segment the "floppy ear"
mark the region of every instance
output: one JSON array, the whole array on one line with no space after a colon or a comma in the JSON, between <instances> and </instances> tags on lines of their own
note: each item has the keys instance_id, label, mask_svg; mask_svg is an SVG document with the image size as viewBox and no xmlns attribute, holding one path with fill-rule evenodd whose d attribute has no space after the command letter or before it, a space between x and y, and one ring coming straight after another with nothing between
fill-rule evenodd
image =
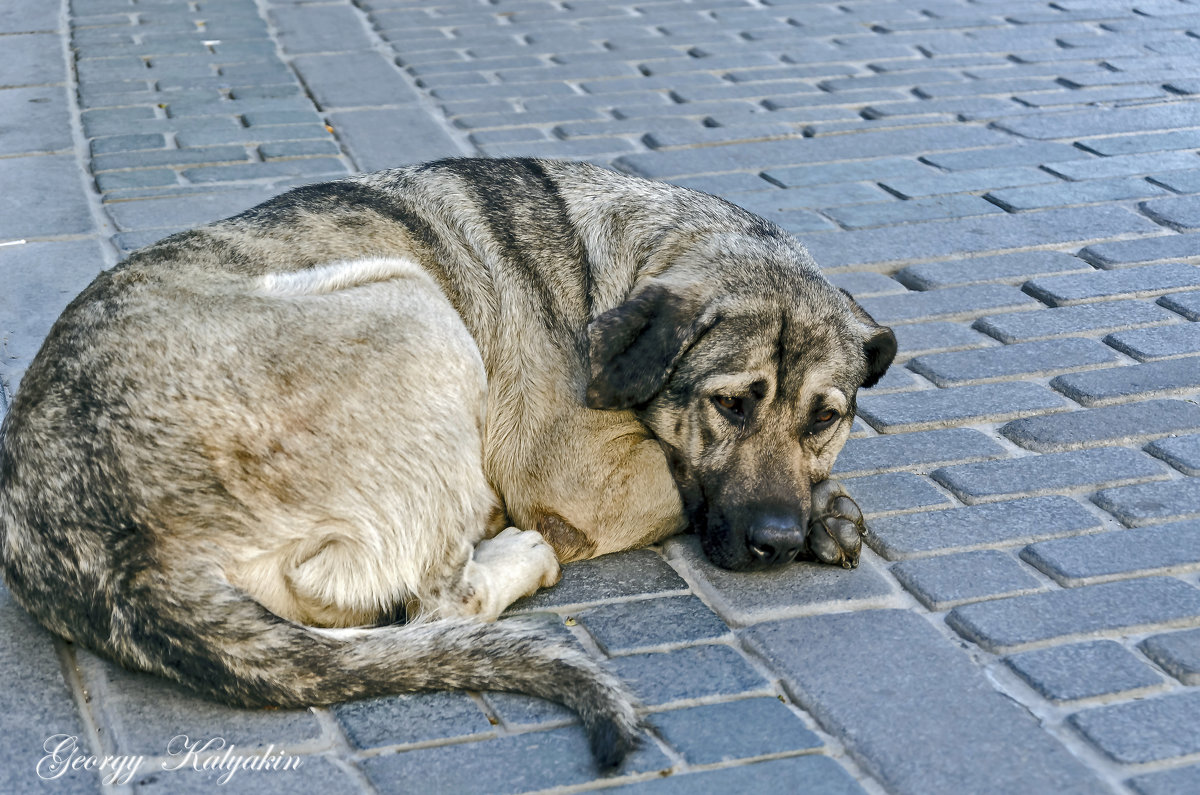
<instances>
[{"instance_id":1,"label":"floppy ear","mask_svg":"<svg viewBox=\"0 0 1200 795\"><path fill-rule=\"evenodd\" d=\"M879 325L853 298L849 292L843 289L842 291L849 300L853 313L867 328L867 336L864 342L864 353L868 364L867 375L861 387L866 388L874 386L883 376L893 361L897 352L897 343L893 331L888 327Z\"/></svg>"},{"instance_id":2,"label":"floppy ear","mask_svg":"<svg viewBox=\"0 0 1200 795\"><path fill-rule=\"evenodd\" d=\"M590 380L585 402L589 408L609 410L626 409L648 402L664 385L682 354L698 339L704 328L699 317L701 301L680 295L662 284L651 283L615 308L603 314L589 325Z\"/></svg>"}]
</instances>

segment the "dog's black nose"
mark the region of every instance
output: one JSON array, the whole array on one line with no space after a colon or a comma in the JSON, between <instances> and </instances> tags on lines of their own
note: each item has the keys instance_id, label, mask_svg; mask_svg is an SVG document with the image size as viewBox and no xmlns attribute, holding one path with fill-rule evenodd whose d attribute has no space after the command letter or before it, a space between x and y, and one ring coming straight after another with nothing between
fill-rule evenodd
<instances>
[{"instance_id":1,"label":"dog's black nose","mask_svg":"<svg viewBox=\"0 0 1200 795\"><path fill-rule=\"evenodd\" d=\"M752 553L761 562L770 565L792 562L804 548L806 534L806 523L797 517L779 514L761 516L750 527L747 536L747 542Z\"/></svg>"}]
</instances>

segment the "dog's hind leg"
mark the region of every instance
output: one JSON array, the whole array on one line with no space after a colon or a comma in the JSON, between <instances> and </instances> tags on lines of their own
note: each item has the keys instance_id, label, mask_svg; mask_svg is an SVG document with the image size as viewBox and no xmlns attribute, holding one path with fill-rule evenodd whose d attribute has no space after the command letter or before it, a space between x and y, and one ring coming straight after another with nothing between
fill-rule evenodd
<instances>
[{"instance_id":1,"label":"dog's hind leg","mask_svg":"<svg viewBox=\"0 0 1200 795\"><path fill-rule=\"evenodd\" d=\"M475 593L472 612L487 620L493 620L514 601L558 582L561 576L560 566L554 550L539 532L509 527L493 538L482 540L475 549L472 559L466 567L465 578Z\"/></svg>"}]
</instances>

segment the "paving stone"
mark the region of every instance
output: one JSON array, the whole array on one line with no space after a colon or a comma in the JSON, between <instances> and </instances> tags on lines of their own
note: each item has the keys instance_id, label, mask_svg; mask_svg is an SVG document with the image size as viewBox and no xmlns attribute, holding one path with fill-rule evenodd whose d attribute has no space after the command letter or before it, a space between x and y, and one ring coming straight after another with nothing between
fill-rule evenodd
<instances>
[{"instance_id":1,"label":"paving stone","mask_svg":"<svg viewBox=\"0 0 1200 795\"><path fill-rule=\"evenodd\" d=\"M812 208L817 209L869 202L888 201L891 205L900 204L876 186L863 183L853 182L765 191L727 196L732 202L770 218L769 213L801 208Z\"/></svg>"},{"instance_id":2,"label":"paving stone","mask_svg":"<svg viewBox=\"0 0 1200 795\"><path fill-rule=\"evenodd\" d=\"M764 180L761 176L742 172L678 178L670 180L671 183L720 196L729 196L736 204L739 199L735 194L741 191L763 191L769 189L778 189L775 185Z\"/></svg>"},{"instance_id":3,"label":"paving stone","mask_svg":"<svg viewBox=\"0 0 1200 795\"><path fill-rule=\"evenodd\" d=\"M1100 521L1076 501L1060 496L1047 496L969 506L946 510L883 517L872 522L866 542L888 561L923 556L929 553L961 551L1087 533L1101 529Z\"/></svg>"},{"instance_id":4,"label":"paving stone","mask_svg":"<svg viewBox=\"0 0 1200 795\"><path fill-rule=\"evenodd\" d=\"M880 179L905 177L926 177L933 169L910 158L892 157L848 162L826 163L776 168L770 168L763 172L767 179L786 188L794 188L860 182L874 182Z\"/></svg>"},{"instance_id":5,"label":"paving stone","mask_svg":"<svg viewBox=\"0 0 1200 795\"><path fill-rule=\"evenodd\" d=\"M54 235L81 234L91 233L93 227L90 211L83 195L81 177L73 155L44 155L6 158L0 158L0 184L15 186L37 184L37 191L0 191L0 241L24 238L37 238Z\"/></svg>"},{"instance_id":6,"label":"paving stone","mask_svg":"<svg viewBox=\"0 0 1200 795\"><path fill-rule=\"evenodd\" d=\"M1125 764L1151 762L1200 752L1200 691L1173 692L1158 698L1092 709L1073 715L1069 720L1086 738L1112 759Z\"/></svg>"},{"instance_id":7,"label":"paving stone","mask_svg":"<svg viewBox=\"0 0 1200 795\"><path fill-rule=\"evenodd\" d=\"M715 704L655 713L650 718L650 722L667 743L680 752L690 765L705 765L765 755L816 749L822 746L820 738L806 727L797 715L777 698L751 698Z\"/></svg>"},{"instance_id":8,"label":"paving stone","mask_svg":"<svg viewBox=\"0 0 1200 795\"><path fill-rule=\"evenodd\" d=\"M286 792L295 795L327 795L331 792L344 793L366 793L355 776L328 757L307 754L293 756L300 764L295 767L257 770L241 768L229 775L229 770L204 770L189 766L168 770L154 769L162 766L148 764L141 769L145 775L133 782L135 793L165 793L169 795L204 795L211 792L236 793ZM178 764L177 760L167 760L166 764L173 768ZM276 751L271 753L271 758L276 758Z\"/></svg>"},{"instance_id":9,"label":"paving stone","mask_svg":"<svg viewBox=\"0 0 1200 795\"><path fill-rule=\"evenodd\" d=\"M51 779L53 790L73 793L94 792L100 789L100 775L90 771L53 768L53 760L42 761L48 753L46 747L65 743L64 752L70 747L71 738L75 738L75 746L83 754L92 752L91 744L78 715L51 637L20 607L5 588L0 584L0 682L3 686L0 707L5 711L4 730L0 735L0 747L9 761L0 766L0 789L12 793L28 791L39 782L38 775Z\"/></svg>"},{"instance_id":10,"label":"paving stone","mask_svg":"<svg viewBox=\"0 0 1200 795\"><path fill-rule=\"evenodd\" d=\"M958 126L942 126L891 130L853 135L711 147L706 152L708 158L698 158L694 152L683 150L630 155L620 159L619 164L635 173L650 177L665 177L721 171L731 171L796 164L821 160L840 160L858 157L865 151L880 157L905 154L917 148L933 151L967 149L1005 141L1003 135L989 129ZM812 104L812 96L804 93L800 101ZM628 118L623 108L617 110ZM775 101L775 107L784 106Z\"/></svg>"},{"instance_id":11,"label":"paving stone","mask_svg":"<svg viewBox=\"0 0 1200 795\"><path fill-rule=\"evenodd\" d=\"M59 26L59 8L37 3L25 3L23 4L9 4L0 10L0 33L20 33L56 30Z\"/></svg>"},{"instance_id":12,"label":"paving stone","mask_svg":"<svg viewBox=\"0 0 1200 795\"><path fill-rule=\"evenodd\" d=\"M1091 368L1115 362L1117 358L1110 349L1096 341L1082 338L1061 339L1010 344L994 348L923 355L910 360L907 367L941 386L951 386L973 381L997 380L1022 375L1048 375L1075 369Z\"/></svg>"},{"instance_id":13,"label":"paving stone","mask_svg":"<svg viewBox=\"0 0 1200 795\"><path fill-rule=\"evenodd\" d=\"M950 428L898 434L892 434L849 440L839 455L833 470L835 475L858 474L870 474L891 469L916 468L923 470L927 467L945 464L1005 457L1009 453L987 435L975 430Z\"/></svg>"},{"instance_id":14,"label":"paving stone","mask_svg":"<svg viewBox=\"0 0 1200 795\"><path fill-rule=\"evenodd\" d=\"M1200 358L1194 356L1058 376L1051 381L1051 386L1076 401L1088 406L1093 406L1145 397L1191 392L1200 387Z\"/></svg>"},{"instance_id":15,"label":"paving stone","mask_svg":"<svg viewBox=\"0 0 1200 795\"><path fill-rule=\"evenodd\" d=\"M234 181L301 175L339 177L347 174L346 166L339 159L330 157L313 157L261 162L253 162L244 164L204 166L185 169L181 174L192 183L204 183Z\"/></svg>"},{"instance_id":16,"label":"paving stone","mask_svg":"<svg viewBox=\"0 0 1200 795\"><path fill-rule=\"evenodd\" d=\"M1018 145L959 152L947 152L922 155L921 159L938 167L954 171L995 168L1010 166L1035 166L1065 160L1077 159L1080 155L1080 150L1072 145L1054 142L1042 142L1024 141Z\"/></svg>"},{"instance_id":17,"label":"paving stone","mask_svg":"<svg viewBox=\"0 0 1200 795\"><path fill-rule=\"evenodd\" d=\"M967 194L957 194L946 196L933 196L897 202L893 201L830 207L825 208L824 212L842 226L851 229L866 228L947 218L955 218L1002 213L1000 208L979 197Z\"/></svg>"},{"instance_id":18,"label":"paving stone","mask_svg":"<svg viewBox=\"0 0 1200 795\"><path fill-rule=\"evenodd\" d=\"M1139 133L1090 139L1080 142L1080 146L1099 155L1111 156L1140 153L1193 149L1200 148L1200 131L1192 129L1150 133Z\"/></svg>"},{"instance_id":19,"label":"paving stone","mask_svg":"<svg viewBox=\"0 0 1200 795\"><path fill-rule=\"evenodd\" d=\"M462 737L493 732L492 726L477 704L465 692L441 692L409 694L344 703L334 706L333 712L354 747L363 749L381 746L408 744L430 740Z\"/></svg>"},{"instance_id":20,"label":"paving stone","mask_svg":"<svg viewBox=\"0 0 1200 795\"><path fill-rule=\"evenodd\" d=\"M372 756L358 763L376 791L407 791L413 781L436 782L437 791L465 795L505 795L585 783L599 778L582 728L574 726L550 731L526 733L478 743L464 743ZM672 764L652 742L646 742L627 759L620 771L622 775L668 770Z\"/></svg>"},{"instance_id":21,"label":"paving stone","mask_svg":"<svg viewBox=\"0 0 1200 795\"><path fill-rule=\"evenodd\" d=\"M284 141L308 139L329 139L329 132L323 124L291 124L253 127L229 126L218 126L211 129L193 129L176 132L176 141L180 147L188 148L236 144L255 144L272 141Z\"/></svg>"},{"instance_id":22,"label":"paving stone","mask_svg":"<svg viewBox=\"0 0 1200 795\"><path fill-rule=\"evenodd\" d=\"M1004 660L1024 681L1045 698L1059 702L1123 693L1162 685L1164 681L1155 671L1118 643L1110 640L1095 641L1036 650L1011 655Z\"/></svg>"},{"instance_id":23,"label":"paving stone","mask_svg":"<svg viewBox=\"0 0 1200 795\"><path fill-rule=\"evenodd\" d=\"M138 188L160 186L169 186L178 184L177 174L169 169L141 169L143 170L103 173L96 176L96 185L100 191L105 192L128 188Z\"/></svg>"},{"instance_id":24,"label":"paving stone","mask_svg":"<svg viewBox=\"0 0 1200 795\"><path fill-rule=\"evenodd\" d=\"M842 479L842 484L868 518L877 515L915 509L953 505L952 501L922 477L908 472L892 472Z\"/></svg>"},{"instance_id":25,"label":"paving stone","mask_svg":"<svg viewBox=\"0 0 1200 795\"><path fill-rule=\"evenodd\" d=\"M1075 637L1102 632L1126 632L1161 626L1171 626L1200 617L1200 590L1178 580L1161 577L1150 577L1139 579L1082 586L1070 589L1020 596L956 607L947 615L946 622L960 634L990 651L1001 652L1052 639Z\"/></svg>"},{"instance_id":26,"label":"paving stone","mask_svg":"<svg viewBox=\"0 0 1200 795\"><path fill-rule=\"evenodd\" d=\"M797 782L803 782L805 795L862 795L866 792L848 773L829 757L818 755L803 755L760 762L748 765L714 769L651 779L615 788L614 792L628 792L640 795L725 795L730 792L749 791L763 795L789 795L796 792Z\"/></svg>"},{"instance_id":27,"label":"paving stone","mask_svg":"<svg viewBox=\"0 0 1200 795\"><path fill-rule=\"evenodd\" d=\"M1122 530L1072 538L1050 540L1030 545L1021 551L1022 558L1064 585L1071 586L1098 579L1151 573L1166 573L1200 567L1200 522L1191 520L1169 524Z\"/></svg>"},{"instance_id":28,"label":"paving stone","mask_svg":"<svg viewBox=\"0 0 1200 795\"><path fill-rule=\"evenodd\" d=\"M1191 321L1200 321L1200 291L1193 291L1164 296L1157 301L1158 304L1179 314Z\"/></svg>"},{"instance_id":29,"label":"paving stone","mask_svg":"<svg viewBox=\"0 0 1200 795\"><path fill-rule=\"evenodd\" d=\"M90 143L90 151L93 156L125 152L162 149L165 145L165 136L159 132L154 134L136 134L112 136L92 139Z\"/></svg>"},{"instance_id":30,"label":"paving stone","mask_svg":"<svg viewBox=\"0 0 1200 795\"><path fill-rule=\"evenodd\" d=\"M107 209L118 229L124 231L158 228L172 228L189 227L230 216L271 197L275 192L268 189L252 189L230 190L218 193L115 203L108 205Z\"/></svg>"},{"instance_id":31,"label":"paving stone","mask_svg":"<svg viewBox=\"0 0 1200 795\"><path fill-rule=\"evenodd\" d=\"M384 110L339 111L329 115L329 121L358 168L363 171L380 170L445 157L460 156L464 153L441 125L424 113L413 110ZM389 129L389 135L378 136L379 129Z\"/></svg>"},{"instance_id":32,"label":"paving stone","mask_svg":"<svg viewBox=\"0 0 1200 795\"><path fill-rule=\"evenodd\" d=\"M893 279L878 273L868 272L845 272L827 274L828 280L837 287L846 290L856 297L862 297L892 294L898 294L906 292L905 287Z\"/></svg>"},{"instance_id":33,"label":"paving stone","mask_svg":"<svg viewBox=\"0 0 1200 795\"><path fill-rule=\"evenodd\" d=\"M1139 645L1140 649L1166 672L1186 685L1200 685L1200 628L1157 635L1146 638Z\"/></svg>"},{"instance_id":34,"label":"paving stone","mask_svg":"<svg viewBox=\"0 0 1200 795\"><path fill-rule=\"evenodd\" d=\"M40 33L7 34L4 38L5 57L0 65L0 86L13 87L37 85L49 82L60 82L64 79L61 46L58 34Z\"/></svg>"},{"instance_id":35,"label":"paving stone","mask_svg":"<svg viewBox=\"0 0 1200 795\"><path fill-rule=\"evenodd\" d=\"M1005 119L997 123L1000 128L1024 137L1042 140L1093 136L1097 135L1186 128L1194 108L1183 103L1154 106L1141 106L1115 109L1099 108L1058 112L1051 112Z\"/></svg>"},{"instance_id":36,"label":"paving stone","mask_svg":"<svg viewBox=\"0 0 1200 795\"><path fill-rule=\"evenodd\" d=\"M1101 491L1093 499L1101 508L1110 513L1127 526L1139 526L1155 522L1200 516L1200 478L1183 478L1185 479L1120 487Z\"/></svg>"},{"instance_id":37,"label":"paving stone","mask_svg":"<svg viewBox=\"0 0 1200 795\"><path fill-rule=\"evenodd\" d=\"M1104 340L1110 346L1140 361L1150 361L1183 355L1200 353L1200 324L1192 323L1165 326L1154 328L1123 331L1107 335Z\"/></svg>"},{"instance_id":38,"label":"paving stone","mask_svg":"<svg viewBox=\"0 0 1200 795\"><path fill-rule=\"evenodd\" d=\"M926 353L991 346L995 344L990 338L975 331L962 322L936 322L902 324L894 327L893 331L897 339L900 359Z\"/></svg>"},{"instance_id":39,"label":"paving stone","mask_svg":"<svg viewBox=\"0 0 1200 795\"><path fill-rule=\"evenodd\" d=\"M1100 158L1094 157L1058 162L1044 166L1046 170L1070 180L1088 180L1136 174L1152 174L1179 169L1193 169L1200 168L1200 158L1193 151L1171 151L1121 155Z\"/></svg>"},{"instance_id":40,"label":"paving stone","mask_svg":"<svg viewBox=\"0 0 1200 795\"><path fill-rule=\"evenodd\" d=\"M891 571L904 586L930 610L941 611L964 603L1002 596L1032 592L1041 588L1041 583L1027 571L1009 554L995 550L979 550L963 553L901 562L891 567Z\"/></svg>"},{"instance_id":41,"label":"paving stone","mask_svg":"<svg viewBox=\"0 0 1200 795\"><path fill-rule=\"evenodd\" d=\"M278 750L316 741L322 734L321 724L312 710L258 710L238 709L199 697L164 679L120 668L81 649L76 649L78 664L85 688L91 697L91 709L115 753L164 756L166 741L181 734L192 738L217 738L246 752L261 750L273 744Z\"/></svg>"},{"instance_id":42,"label":"paving stone","mask_svg":"<svg viewBox=\"0 0 1200 795\"><path fill-rule=\"evenodd\" d=\"M550 724L578 723L578 716L571 710L564 706L548 700L522 694L499 692L486 692L481 695L494 712L507 726L534 726Z\"/></svg>"},{"instance_id":43,"label":"paving stone","mask_svg":"<svg viewBox=\"0 0 1200 795\"><path fill-rule=\"evenodd\" d=\"M989 169L984 168L954 172L932 172L920 178L886 178L880 182L886 189L906 199L913 199L944 194L954 194L966 191L980 191L1001 188L1059 182L1055 177L1043 170L1026 167L1004 167Z\"/></svg>"},{"instance_id":44,"label":"paving stone","mask_svg":"<svg viewBox=\"0 0 1200 795\"><path fill-rule=\"evenodd\" d=\"M371 43L354 9L348 6L296 6L292 7L276 7L270 11L270 17L277 27L280 44L288 54L370 48Z\"/></svg>"},{"instance_id":45,"label":"paving stone","mask_svg":"<svg viewBox=\"0 0 1200 795\"><path fill-rule=\"evenodd\" d=\"M341 151L337 144L331 140L324 140L314 139L310 140L267 143L258 147L260 153L265 160L317 155L339 155Z\"/></svg>"},{"instance_id":46,"label":"paving stone","mask_svg":"<svg viewBox=\"0 0 1200 795\"><path fill-rule=\"evenodd\" d=\"M1148 400L1140 402L1014 420L1001 428L1000 432L1019 445L1040 452L1050 452L1112 444L1139 445L1156 436L1195 430L1200 431L1200 406L1192 402L1179 400Z\"/></svg>"},{"instance_id":47,"label":"paving stone","mask_svg":"<svg viewBox=\"0 0 1200 795\"><path fill-rule=\"evenodd\" d=\"M100 247L94 239L69 241L39 242L0 247L0 276L8 286L0 294L0 315L5 346L5 352L0 373L10 388L16 389L24 371L36 353L54 321L71 300L91 282L105 265Z\"/></svg>"},{"instance_id":48,"label":"paving stone","mask_svg":"<svg viewBox=\"0 0 1200 795\"><path fill-rule=\"evenodd\" d=\"M244 146L215 146L178 149L156 149L148 151L120 152L108 154L97 154L92 159L92 172L102 172L116 170L145 168L157 166L175 166L246 161L249 159Z\"/></svg>"},{"instance_id":49,"label":"paving stone","mask_svg":"<svg viewBox=\"0 0 1200 795\"><path fill-rule=\"evenodd\" d=\"M1139 207L1151 218L1159 223L1179 231L1192 231L1200 229L1200 196L1192 195L1157 199L1141 203Z\"/></svg>"},{"instance_id":50,"label":"paving stone","mask_svg":"<svg viewBox=\"0 0 1200 795\"><path fill-rule=\"evenodd\" d=\"M580 615L579 619L603 651L609 655L626 653L632 650L655 646L716 639L730 632L724 622L697 598L689 595L603 605L588 610Z\"/></svg>"},{"instance_id":51,"label":"paving stone","mask_svg":"<svg viewBox=\"0 0 1200 795\"><path fill-rule=\"evenodd\" d=\"M1182 170L1155 174L1148 178L1153 182L1177 193L1192 194L1200 192L1200 170Z\"/></svg>"},{"instance_id":52,"label":"paving stone","mask_svg":"<svg viewBox=\"0 0 1200 795\"><path fill-rule=\"evenodd\" d=\"M1088 181L1029 186L987 191L984 197L1007 211L1014 212L1071 205L1145 198L1168 194L1165 189L1142 178L1128 177L1106 179L1089 179Z\"/></svg>"},{"instance_id":53,"label":"paving stone","mask_svg":"<svg viewBox=\"0 0 1200 795\"><path fill-rule=\"evenodd\" d=\"M1176 319L1150 301L1116 300L1045 309L1037 311L986 316L975 321L973 327L1007 343L1011 343L1092 332L1103 332L1122 328L1163 324Z\"/></svg>"},{"instance_id":54,"label":"paving stone","mask_svg":"<svg viewBox=\"0 0 1200 795\"><path fill-rule=\"evenodd\" d=\"M1141 452L1119 447L1100 447L1091 449L1052 453L944 467L934 471L930 476L965 502L970 504L1026 494L1035 495L1085 490L1167 478L1169 470L1159 462Z\"/></svg>"},{"instance_id":55,"label":"paving stone","mask_svg":"<svg viewBox=\"0 0 1200 795\"><path fill-rule=\"evenodd\" d=\"M770 686L736 649L725 645L698 645L672 651L630 655L614 658L610 667L627 683L641 702L649 708L674 702L718 695L759 694L768 693Z\"/></svg>"},{"instance_id":56,"label":"paving stone","mask_svg":"<svg viewBox=\"0 0 1200 795\"><path fill-rule=\"evenodd\" d=\"M875 297L862 299L858 302L880 323L891 324L960 316L968 317L999 309L1012 310L1037 307L1038 303L1013 286L984 284L980 285L967 285L936 290Z\"/></svg>"},{"instance_id":57,"label":"paving stone","mask_svg":"<svg viewBox=\"0 0 1200 795\"><path fill-rule=\"evenodd\" d=\"M810 251L825 268L859 265L918 261L1028 247L1033 240L1042 245L1062 245L1121 235L1146 234L1156 229L1152 222L1123 207L1102 205L1090 207L1060 208L1020 213L926 222L917 225L825 233L807 236L805 242Z\"/></svg>"},{"instance_id":58,"label":"paving stone","mask_svg":"<svg viewBox=\"0 0 1200 795\"><path fill-rule=\"evenodd\" d=\"M1200 286L1200 267L1179 263L1169 263L1157 265L1146 265L1131 269L1100 271L1083 274L1041 278L1029 281L1024 288L1029 294L1053 306L1059 306L1114 297L1130 297L1149 296L1187 287Z\"/></svg>"},{"instance_id":59,"label":"paving stone","mask_svg":"<svg viewBox=\"0 0 1200 795\"><path fill-rule=\"evenodd\" d=\"M567 565L563 569L563 577L557 585L515 602L510 611L538 610L591 603L618 597L665 594L687 590L687 584L656 552L643 549L608 555Z\"/></svg>"},{"instance_id":60,"label":"paving stone","mask_svg":"<svg viewBox=\"0 0 1200 795\"><path fill-rule=\"evenodd\" d=\"M318 55L297 57L293 62L318 106L323 110L352 107L371 107L402 104L410 105L420 100L420 94L403 81L398 70L378 52L356 52L333 55ZM426 117L426 112L414 106L406 112L411 116Z\"/></svg>"},{"instance_id":61,"label":"paving stone","mask_svg":"<svg viewBox=\"0 0 1200 795\"><path fill-rule=\"evenodd\" d=\"M727 621L735 625L745 625L765 620L796 615L836 606L841 609L878 605L896 592L894 587L873 560L863 557L857 569L847 570L814 562L799 562L768 571L754 572L731 572L712 565L703 554L696 536L686 535L669 539L664 546L668 556L687 571L706 601Z\"/></svg>"},{"instance_id":62,"label":"paving stone","mask_svg":"<svg viewBox=\"0 0 1200 795\"><path fill-rule=\"evenodd\" d=\"M1173 467L1190 476L1200 476L1200 434L1188 435L1161 439L1146 447L1146 451L1168 463Z\"/></svg>"},{"instance_id":63,"label":"paving stone","mask_svg":"<svg viewBox=\"0 0 1200 795\"><path fill-rule=\"evenodd\" d=\"M895 277L901 283L915 290L931 290L944 287L987 282L1004 282L1016 284L1036 276L1093 270L1087 263L1062 252L1046 251L1031 251L1021 253L988 257L957 259L951 261L910 266L899 271Z\"/></svg>"},{"instance_id":64,"label":"paving stone","mask_svg":"<svg viewBox=\"0 0 1200 795\"><path fill-rule=\"evenodd\" d=\"M746 641L782 674L790 692L828 731L840 737L861 764L890 792L928 795L969 792L1012 793L1045 792L1074 793L1096 792L1102 784L1058 742L1046 736L1032 715L995 690L965 652L941 636L924 618L906 610L890 610L815 616L758 626L746 632ZM952 754L942 752L950 744L957 750Z\"/></svg>"},{"instance_id":65,"label":"paving stone","mask_svg":"<svg viewBox=\"0 0 1200 795\"><path fill-rule=\"evenodd\" d=\"M914 393L899 393L883 395L860 394L858 398L858 415L881 433L895 433L941 425L986 421L1001 421L1040 412L1048 412L1064 408L1068 404L1045 387L1027 382L1004 382L951 387Z\"/></svg>"},{"instance_id":66,"label":"paving stone","mask_svg":"<svg viewBox=\"0 0 1200 795\"><path fill-rule=\"evenodd\" d=\"M0 119L20 119L19 123L0 125L0 154L4 156L27 153L49 152L70 149L73 145L65 91L61 86L38 86L26 88L11 88L0 90Z\"/></svg>"},{"instance_id":67,"label":"paving stone","mask_svg":"<svg viewBox=\"0 0 1200 795\"><path fill-rule=\"evenodd\" d=\"M318 124L322 121L320 115L313 110L265 110L263 111L248 111L241 114L243 122L249 127L255 127L290 124Z\"/></svg>"},{"instance_id":68,"label":"paving stone","mask_svg":"<svg viewBox=\"0 0 1200 795\"><path fill-rule=\"evenodd\" d=\"M1140 795L1190 795L1200 790L1200 764L1187 767L1178 768L1151 773L1135 777L1125 783Z\"/></svg>"},{"instance_id":69,"label":"paving stone","mask_svg":"<svg viewBox=\"0 0 1200 795\"><path fill-rule=\"evenodd\" d=\"M1079 257L1101 268L1116 268L1158 260L1183 259L1193 256L1200 247L1200 240L1195 239L1195 235L1181 234L1169 234L1156 237L1117 241L1090 245L1079 251Z\"/></svg>"}]
</instances>

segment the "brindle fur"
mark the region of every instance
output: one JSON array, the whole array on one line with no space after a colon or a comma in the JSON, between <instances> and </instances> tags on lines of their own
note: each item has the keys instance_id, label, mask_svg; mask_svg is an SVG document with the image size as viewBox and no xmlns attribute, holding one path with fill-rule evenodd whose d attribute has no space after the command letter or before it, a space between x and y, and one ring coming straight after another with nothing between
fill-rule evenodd
<instances>
[{"instance_id":1,"label":"brindle fur","mask_svg":"<svg viewBox=\"0 0 1200 795\"><path fill-rule=\"evenodd\" d=\"M1 431L0 508L4 576L14 596L49 629L134 669L155 672L231 704L299 707L408 690L451 688L515 690L561 701L580 711L601 765L616 765L635 741L639 723L629 692L597 664L526 621L487 623L517 598L557 581L560 563L652 543L692 525L715 563L737 569L764 563L754 539L794 524L807 539L767 558L806 555L851 566L857 559L859 517L845 496L811 500L850 430L856 390L879 379L894 354L894 339L823 278L803 248L779 228L715 197L582 165L545 160L447 160L296 189L224 221L166 238L99 276L62 314L29 369ZM739 420L713 398L746 400ZM828 407L840 413L829 428L813 425Z\"/></svg>"}]
</instances>

